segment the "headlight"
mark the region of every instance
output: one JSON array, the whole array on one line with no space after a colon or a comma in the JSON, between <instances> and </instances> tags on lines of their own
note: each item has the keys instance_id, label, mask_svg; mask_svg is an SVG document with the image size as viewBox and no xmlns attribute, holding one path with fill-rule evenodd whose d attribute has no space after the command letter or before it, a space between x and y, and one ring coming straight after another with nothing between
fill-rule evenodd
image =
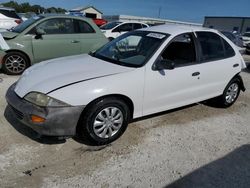
<instances>
[{"instance_id":1,"label":"headlight","mask_svg":"<svg viewBox=\"0 0 250 188\"><path fill-rule=\"evenodd\" d=\"M24 98L26 100L30 102L39 106L45 107L49 106L47 107L56 107L69 106L69 105L63 102L48 96L42 93L36 92L30 92L32 93L28 93Z\"/></svg>"}]
</instances>

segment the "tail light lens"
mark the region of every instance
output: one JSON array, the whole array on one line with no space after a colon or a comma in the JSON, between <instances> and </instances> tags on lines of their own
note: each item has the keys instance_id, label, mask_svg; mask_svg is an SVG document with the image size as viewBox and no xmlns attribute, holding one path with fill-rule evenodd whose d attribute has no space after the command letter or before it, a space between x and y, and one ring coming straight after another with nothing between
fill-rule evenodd
<instances>
[{"instance_id":1,"label":"tail light lens","mask_svg":"<svg viewBox=\"0 0 250 188\"><path fill-rule=\"evenodd\" d=\"M19 19L14 21L18 24L22 23L22 21L23 20Z\"/></svg>"}]
</instances>

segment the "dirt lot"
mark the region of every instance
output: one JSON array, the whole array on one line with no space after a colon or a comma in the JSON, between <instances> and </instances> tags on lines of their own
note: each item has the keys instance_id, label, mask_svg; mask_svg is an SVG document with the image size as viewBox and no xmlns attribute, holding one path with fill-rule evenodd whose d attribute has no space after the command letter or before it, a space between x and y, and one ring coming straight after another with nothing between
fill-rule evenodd
<instances>
[{"instance_id":1,"label":"dirt lot","mask_svg":"<svg viewBox=\"0 0 250 188\"><path fill-rule=\"evenodd\" d=\"M220 109L207 106L203 104L198 104L185 108L166 113L130 124L123 137L107 147L90 147L77 142L73 139L59 140L48 138L39 138L37 134L14 119L6 105L4 96L7 89L18 77L5 75L0 73L0 124L1 128L0 135L0 187L104 187L220 187L250 187L250 69L246 69L242 74L247 91L241 94L235 105L228 109Z\"/></svg>"}]
</instances>

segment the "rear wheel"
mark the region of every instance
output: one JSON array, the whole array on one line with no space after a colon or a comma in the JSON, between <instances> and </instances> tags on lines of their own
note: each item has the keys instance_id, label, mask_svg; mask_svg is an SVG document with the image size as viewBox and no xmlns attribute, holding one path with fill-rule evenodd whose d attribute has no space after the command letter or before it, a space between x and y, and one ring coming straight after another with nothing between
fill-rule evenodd
<instances>
[{"instance_id":1,"label":"rear wheel","mask_svg":"<svg viewBox=\"0 0 250 188\"><path fill-rule=\"evenodd\" d=\"M77 137L85 141L91 145L105 145L110 143L114 141L120 137L125 131L127 127L130 115L129 109L127 105L121 100L116 98L104 98L96 101L88 107L80 119L77 129Z\"/></svg>"},{"instance_id":2,"label":"rear wheel","mask_svg":"<svg viewBox=\"0 0 250 188\"><path fill-rule=\"evenodd\" d=\"M240 93L240 81L236 78L235 78L231 80L226 87L222 95L217 98L216 99L217 104L221 107L223 107L225 108L230 106L234 104L238 97Z\"/></svg>"},{"instance_id":3,"label":"rear wheel","mask_svg":"<svg viewBox=\"0 0 250 188\"><path fill-rule=\"evenodd\" d=\"M3 70L6 74L13 75L18 75L23 73L25 69L29 66L29 63L27 57L23 54L19 52L8 52L6 56L4 57L3 62Z\"/></svg>"}]
</instances>

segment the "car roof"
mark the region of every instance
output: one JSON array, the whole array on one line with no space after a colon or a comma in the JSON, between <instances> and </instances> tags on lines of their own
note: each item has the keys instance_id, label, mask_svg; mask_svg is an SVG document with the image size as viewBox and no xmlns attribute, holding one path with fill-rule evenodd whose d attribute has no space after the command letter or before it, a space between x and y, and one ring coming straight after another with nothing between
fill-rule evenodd
<instances>
[{"instance_id":1,"label":"car roof","mask_svg":"<svg viewBox=\"0 0 250 188\"><path fill-rule=\"evenodd\" d=\"M156 32L164 33L172 35L175 35L188 32L201 31L208 31L217 32L217 30L212 29L199 26L186 25L174 24L166 24L162 25L154 26L147 28L140 29L142 30Z\"/></svg>"},{"instance_id":2,"label":"car roof","mask_svg":"<svg viewBox=\"0 0 250 188\"><path fill-rule=\"evenodd\" d=\"M41 14L37 16L41 16L45 18L52 17L60 17L73 18L77 18L83 19L87 20L85 19L89 20L91 18L81 17L83 16L78 16L63 14L59 14L50 13L46 14Z\"/></svg>"}]
</instances>

